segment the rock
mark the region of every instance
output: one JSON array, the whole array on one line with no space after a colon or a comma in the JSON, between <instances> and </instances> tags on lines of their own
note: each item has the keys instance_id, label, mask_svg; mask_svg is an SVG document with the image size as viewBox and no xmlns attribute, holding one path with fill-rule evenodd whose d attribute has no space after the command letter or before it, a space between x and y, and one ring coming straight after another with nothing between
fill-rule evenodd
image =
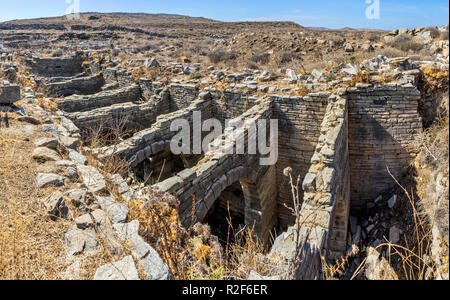
<instances>
[{"instance_id":1,"label":"rock","mask_svg":"<svg viewBox=\"0 0 450 300\"><path fill-rule=\"evenodd\" d=\"M198 71L197 68L190 67L186 67L183 71L185 75L186 74L189 75L197 72Z\"/></svg>"},{"instance_id":2,"label":"rock","mask_svg":"<svg viewBox=\"0 0 450 300\"><path fill-rule=\"evenodd\" d=\"M21 99L20 88L21 87L13 85L15 86L7 85L9 86L2 85L4 86L0 86L0 104L11 104Z\"/></svg>"},{"instance_id":3,"label":"rock","mask_svg":"<svg viewBox=\"0 0 450 300\"><path fill-rule=\"evenodd\" d=\"M81 263L79 259L76 259L73 264L70 265L66 270L64 274L65 281L66 280L72 280L74 281L81 280L80 271Z\"/></svg>"},{"instance_id":4,"label":"rock","mask_svg":"<svg viewBox=\"0 0 450 300\"><path fill-rule=\"evenodd\" d=\"M370 225L366 228L366 232L369 233L375 228L375 225Z\"/></svg>"},{"instance_id":5,"label":"rock","mask_svg":"<svg viewBox=\"0 0 450 300\"><path fill-rule=\"evenodd\" d=\"M162 260L157 252L140 237L138 233L139 227L139 222L135 220L127 224L116 224L114 227L119 236L130 245L132 254L138 261L139 265L141 266L149 280L168 280L172 278L168 267Z\"/></svg>"},{"instance_id":6,"label":"rock","mask_svg":"<svg viewBox=\"0 0 450 300\"><path fill-rule=\"evenodd\" d=\"M258 273L252 270L247 280L252 281L277 281L282 279L278 276L273 276L271 277L267 276L263 276Z\"/></svg>"},{"instance_id":7,"label":"rock","mask_svg":"<svg viewBox=\"0 0 450 300\"><path fill-rule=\"evenodd\" d=\"M388 204L389 208L393 209L393 207L394 209L397 203L397 199L398 199L397 195L394 195L393 198L392 196L388 202Z\"/></svg>"},{"instance_id":8,"label":"rock","mask_svg":"<svg viewBox=\"0 0 450 300\"><path fill-rule=\"evenodd\" d=\"M131 200L133 193L133 191L131 191L129 186L125 180L118 174L113 174L115 175L109 175L109 181L114 188L122 197L127 203Z\"/></svg>"},{"instance_id":9,"label":"rock","mask_svg":"<svg viewBox=\"0 0 450 300\"><path fill-rule=\"evenodd\" d=\"M400 229L395 226L392 226L390 230L390 237L389 239L392 244L397 244L400 240Z\"/></svg>"},{"instance_id":10,"label":"rock","mask_svg":"<svg viewBox=\"0 0 450 300\"><path fill-rule=\"evenodd\" d=\"M426 29L423 27L416 27L415 29L414 27L413 34L416 35L419 33L420 33Z\"/></svg>"},{"instance_id":11,"label":"rock","mask_svg":"<svg viewBox=\"0 0 450 300\"><path fill-rule=\"evenodd\" d=\"M44 200L42 202L47 210L48 214L54 217L70 220L72 219L72 215L65 201L62 193L58 191L57 191L50 196Z\"/></svg>"},{"instance_id":12,"label":"rock","mask_svg":"<svg viewBox=\"0 0 450 300\"><path fill-rule=\"evenodd\" d=\"M97 193L103 191L106 187L106 183L104 178L102 174L95 168L91 166L77 165L77 168L82 178L83 182L92 193Z\"/></svg>"},{"instance_id":13,"label":"rock","mask_svg":"<svg viewBox=\"0 0 450 300\"><path fill-rule=\"evenodd\" d=\"M427 45L432 43L433 41L433 37L432 39L431 32L429 31L425 31L427 32L423 32L420 36L420 38L423 44Z\"/></svg>"},{"instance_id":14,"label":"rock","mask_svg":"<svg viewBox=\"0 0 450 300\"><path fill-rule=\"evenodd\" d=\"M100 245L96 234L94 229L81 230L76 225L72 225L69 229L65 236L65 240L66 248L68 256L77 255L83 253L89 254L96 251L100 249Z\"/></svg>"},{"instance_id":15,"label":"rock","mask_svg":"<svg viewBox=\"0 0 450 300\"><path fill-rule=\"evenodd\" d=\"M59 139L60 144L66 148L76 150L77 146L80 141L78 138L74 138L65 136L60 136Z\"/></svg>"},{"instance_id":16,"label":"rock","mask_svg":"<svg viewBox=\"0 0 450 300\"><path fill-rule=\"evenodd\" d=\"M357 229L358 223L358 219L355 217L351 216L349 220L350 228L350 229L353 235L354 234L355 234Z\"/></svg>"},{"instance_id":17,"label":"rock","mask_svg":"<svg viewBox=\"0 0 450 300\"><path fill-rule=\"evenodd\" d=\"M148 68L155 67L159 67L160 65L158 61L156 59L152 58L153 59L146 59L145 63L144 64L145 67Z\"/></svg>"},{"instance_id":18,"label":"rock","mask_svg":"<svg viewBox=\"0 0 450 300\"><path fill-rule=\"evenodd\" d=\"M342 71L348 74L352 75L356 75L358 72L358 71L352 64L349 64L348 63L347 68L342 69Z\"/></svg>"},{"instance_id":19,"label":"rock","mask_svg":"<svg viewBox=\"0 0 450 300\"><path fill-rule=\"evenodd\" d=\"M366 44L362 45L362 50L363 50L370 53L375 51L374 47L370 44Z\"/></svg>"},{"instance_id":20,"label":"rock","mask_svg":"<svg viewBox=\"0 0 450 300\"><path fill-rule=\"evenodd\" d=\"M377 204L384 199L383 198L381 195L377 197L374 201L375 204Z\"/></svg>"},{"instance_id":21,"label":"rock","mask_svg":"<svg viewBox=\"0 0 450 300\"><path fill-rule=\"evenodd\" d=\"M94 227L94 222L90 214L85 214L75 219L75 222L78 228L83 230Z\"/></svg>"},{"instance_id":22,"label":"rock","mask_svg":"<svg viewBox=\"0 0 450 300\"><path fill-rule=\"evenodd\" d=\"M311 173L307 173L303 182L303 190L306 192L314 192L316 189L316 174Z\"/></svg>"},{"instance_id":23,"label":"rock","mask_svg":"<svg viewBox=\"0 0 450 300\"><path fill-rule=\"evenodd\" d=\"M362 228L359 226L358 225L355 233L353 236L352 240L352 244L358 246L360 245L362 233Z\"/></svg>"},{"instance_id":24,"label":"rock","mask_svg":"<svg viewBox=\"0 0 450 300\"><path fill-rule=\"evenodd\" d=\"M39 125L41 122L37 119L33 117L29 116L21 116L17 118L18 121L28 123L34 125Z\"/></svg>"},{"instance_id":25,"label":"rock","mask_svg":"<svg viewBox=\"0 0 450 300\"><path fill-rule=\"evenodd\" d=\"M44 147L49 148L54 150L58 150L57 149L59 145L58 139L54 138L42 138L33 143L38 147Z\"/></svg>"},{"instance_id":26,"label":"rock","mask_svg":"<svg viewBox=\"0 0 450 300\"><path fill-rule=\"evenodd\" d=\"M37 176L37 183L39 188L43 188L51 186L63 186L65 182L65 178L56 174L40 173Z\"/></svg>"},{"instance_id":27,"label":"rock","mask_svg":"<svg viewBox=\"0 0 450 300\"><path fill-rule=\"evenodd\" d=\"M297 75L296 75L295 71L294 71L290 69L288 69L287 71L286 69L286 74L288 77L290 81L296 82L298 79Z\"/></svg>"},{"instance_id":28,"label":"rock","mask_svg":"<svg viewBox=\"0 0 450 300\"><path fill-rule=\"evenodd\" d=\"M57 161L61 159L61 157L56 151L49 148L44 147L35 148L32 154L32 158L40 162L53 161Z\"/></svg>"},{"instance_id":29,"label":"rock","mask_svg":"<svg viewBox=\"0 0 450 300\"><path fill-rule=\"evenodd\" d=\"M407 28L401 28L398 30L398 34L400 35L407 34L409 33L409 29Z\"/></svg>"},{"instance_id":30,"label":"rock","mask_svg":"<svg viewBox=\"0 0 450 300\"><path fill-rule=\"evenodd\" d=\"M113 224L125 222L127 218L129 210L127 206L126 205L115 202L113 198L107 197L98 196L96 198L101 207L110 217L113 223Z\"/></svg>"},{"instance_id":31,"label":"rock","mask_svg":"<svg viewBox=\"0 0 450 300\"><path fill-rule=\"evenodd\" d=\"M366 268L365 275L368 280L398 280L398 276L389 264L386 259L385 260L382 256L380 260L380 253L375 249L371 247L367 248L367 253Z\"/></svg>"},{"instance_id":32,"label":"rock","mask_svg":"<svg viewBox=\"0 0 450 300\"><path fill-rule=\"evenodd\" d=\"M43 124L41 127L43 132L50 134L54 137L58 137L58 132L57 127L53 124Z\"/></svg>"},{"instance_id":33,"label":"rock","mask_svg":"<svg viewBox=\"0 0 450 300\"><path fill-rule=\"evenodd\" d=\"M319 79L323 76L323 71L320 71L316 69L314 69L311 74L314 78L318 80Z\"/></svg>"},{"instance_id":34,"label":"rock","mask_svg":"<svg viewBox=\"0 0 450 300\"><path fill-rule=\"evenodd\" d=\"M351 43L347 43L345 47L345 52L351 53L349 52L354 52L355 50L352 44Z\"/></svg>"},{"instance_id":35,"label":"rock","mask_svg":"<svg viewBox=\"0 0 450 300\"><path fill-rule=\"evenodd\" d=\"M392 31L387 35L394 36L395 36L399 34L399 30L397 29L396 29Z\"/></svg>"},{"instance_id":36,"label":"rock","mask_svg":"<svg viewBox=\"0 0 450 300\"><path fill-rule=\"evenodd\" d=\"M71 149L69 151L69 158L76 163L80 165L86 166L88 163L88 161L86 157L75 150Z\"/></svg>"},{"instance_id":37,"label":"rock","mask_svg":"<svg viewBox=\"0 0 450 300\"><path fill-rule=\"evenodd\" d=\"M65 117L59 117L60 123L61 126L64 127L65 130L67 130L67 132L73 135L79 133L80 130L79 129L72 121Z\"/></svg>"},{"instance_id":38,"label":"rock","mask_svg":"<svg viewBox=\"0 0 450 300\"><path fill-rule=\"evenodd\" d=\"M130 255L120 261L113 263L107 264L97 269L97 270L94 276L94 280L139 280L138 272L135 266L134 260Z\"/></svg>"},{"instance_id":39,"label":"rock","mask_svg":"<svg viewBox=\"0 0 450 300\"><path fill-rule=\"evenodd\" d=\"M95 204L94 196L91 193L84 189L74 189L65 193L65 197L77 208L83 211L94 210L98 208L99 208L99 206Z\"/></svg>"}]
</instances>

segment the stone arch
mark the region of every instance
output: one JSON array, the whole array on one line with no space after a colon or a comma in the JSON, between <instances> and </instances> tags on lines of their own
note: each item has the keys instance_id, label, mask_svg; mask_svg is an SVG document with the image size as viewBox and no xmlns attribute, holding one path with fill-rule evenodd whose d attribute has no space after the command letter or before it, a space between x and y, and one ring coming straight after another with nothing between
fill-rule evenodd
<instances>
[{"instance_id":1,"label":"stone arch","mask_svg":"<svg viewBox=\"0 0 450 300\"><path fill-rule=\"evenodd\" d=\"M204 221L210 210L212 209L215 202L226 189L235 182L239 182L242 188L244 199L244 221L247 228L252 228L256 237L262 241L267 243L270 239L271 233L277 224L277 203L276 199L277 191L275 180L276 172L275 166L259 166L252 168L243 166L239 166L230 170L224 174L215 182L211 184L203 199L199 199L198 206L196 210L198 221ZM202 207L202 203L205 203L205 207Z\"/></svg>"}]
</instances>

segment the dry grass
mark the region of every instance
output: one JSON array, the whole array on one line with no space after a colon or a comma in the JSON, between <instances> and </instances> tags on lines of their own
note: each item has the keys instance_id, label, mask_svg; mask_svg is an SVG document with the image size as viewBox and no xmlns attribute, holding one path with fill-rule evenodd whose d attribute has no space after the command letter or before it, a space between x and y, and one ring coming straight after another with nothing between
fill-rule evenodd
<instances>
[{"instance_id":1,"label":"dry grass","mask_svg":"<svg viewBox=\"0 0 450 300\"><path fill-rule=\"evenodd\" d=\"M41 165L31 159L31 154L35 146L32 142L24 139L31 137L36 140L41 134L36 127L11 120L9 128L0 128L0 191L0 212L2 216L0 220L0 279L41 280L58 280L65 279L65 272L68 266L73 263L74 259L68 259L64 242L64 236L73 222L52 218L46 213L41 201L57 190L56 188L38 189L36 182L37 174L52 167L48 165ZM92 279L98 267L112 260L104 248L88 257L80 257L80 279ZM70 203L66 202L75 218L81 214ZM75 184L67 182L65 188L59 188L63 192L71 188L76 188Z\"/></svg>"},{"instance_id":2,"label":"dry grass","mask_svg":"<svg viewBox=\"0 0 450 300\"><path fill-rule=\"evenodd\" d=\"M359 248L355 246L353 246L351 251L346 254L346 256L337 261L334 265L329 264L326 259L322 256L322 261L323 275L325 279L325 280L329 281L338 280L339 276L342 276L345 272L346 268L348 265L350 258L359 253Z\"/></svg>"},{"instance_id":3,"label":"dry grass","mask_svg":"<svg viewBox=\"0 0 450 300\"><path fill-rule=\"evenodd\" d=\"M17 131L8 131L0 128L0 191L0 212L2 216L0 220L0 279L62 279L61 275L66 266L64 243L62 237L70 224L62 220L52 221L43 209L40 199L47 197L54 190L50 189L38 189L35 182L38 165L31 160L31 152L33 148L32 143L24 141L26 135ZM12 127L17 124L13 120Z\"/></svg>"}]
</instances>

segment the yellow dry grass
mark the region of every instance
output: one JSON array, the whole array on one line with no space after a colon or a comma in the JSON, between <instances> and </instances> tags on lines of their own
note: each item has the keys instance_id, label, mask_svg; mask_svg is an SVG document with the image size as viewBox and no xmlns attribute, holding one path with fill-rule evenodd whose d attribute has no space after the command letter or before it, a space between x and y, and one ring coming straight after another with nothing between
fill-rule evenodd
<instances>
[{"instance_id":1,"label":"yellow dry grass","mask_svg":"<svg viewBox=\"0 0 450 300\"><path fill-rule=\"evenodd\" d=\"M51 190L39 190L35 182L37 171L37 163L30 159L33 148L32 143L24 141L25 136L18 131L12 132L0 127L0 215L0 279L61 279L62 272L66 266L65 251L62 237L68 227L68 223L60 220L52 222L45 213L39 200L51 194Z\"/></svg>"}]
</instances>

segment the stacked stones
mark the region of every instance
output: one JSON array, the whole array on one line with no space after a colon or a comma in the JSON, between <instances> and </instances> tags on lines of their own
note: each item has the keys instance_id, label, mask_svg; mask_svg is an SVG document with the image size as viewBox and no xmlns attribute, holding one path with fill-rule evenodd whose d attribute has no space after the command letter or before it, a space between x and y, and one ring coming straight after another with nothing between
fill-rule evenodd
<instances>
[{"instance_id":1,"label":"stacked stones","mask_svg":"<svg viewBox=\"0 0 450 300\"><path fill-rule=\"evenodd\" d=\"M420 93L412 83L401 85L392 82L391 84L379 85L374 86L361 84L347 90L346 94L349 106L349 150L351 175L352 211L356 213L365 211L367 206L377 197L379 192L392 187L394 183L387 169L391 170L392 174L398 178L405 170L414 154L413 143L416 136L422 132L422 121L418 111L418 102L421 98Z\"/></svg>"},{"instance_id":2,"label":"stacked stones","mask_svg":"<svg viewBox=\"0 0 450 300\"><path fill-rule=\"evenodd\" d=\"M10 85L9 81L5 81L1 86L0 84L0 105L5 104L7 105L12 104L17 101L21 99L20 87L15 85Z\"/></svg>"}]
</instances>

